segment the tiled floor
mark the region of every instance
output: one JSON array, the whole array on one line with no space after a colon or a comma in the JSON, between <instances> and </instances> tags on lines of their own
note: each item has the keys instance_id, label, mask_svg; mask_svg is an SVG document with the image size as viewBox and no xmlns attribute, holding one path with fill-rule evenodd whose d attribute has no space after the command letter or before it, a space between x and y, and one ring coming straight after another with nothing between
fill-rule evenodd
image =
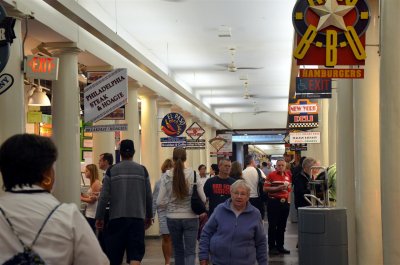
<instances>
[{"instance_id":1,"label":"tiled floor","mask_svg":"<svg viewBox=\"0 0 400 265\"><path fill-rule=\"evenodd\" d=\"M297 224L288 222L287 226L287 230L285 234L285 248L289 249L292 252L288 255L284 255L268 256L268 265L298 265L298 250L296 249L297 239ZM164 261L162 252L161 247L161 239L148 238L150 239L146 239L146 253L144 258L141 265L163 265ZM267 232L268 225L266 222L265 227Z\"/></svg>"}]
</instances>

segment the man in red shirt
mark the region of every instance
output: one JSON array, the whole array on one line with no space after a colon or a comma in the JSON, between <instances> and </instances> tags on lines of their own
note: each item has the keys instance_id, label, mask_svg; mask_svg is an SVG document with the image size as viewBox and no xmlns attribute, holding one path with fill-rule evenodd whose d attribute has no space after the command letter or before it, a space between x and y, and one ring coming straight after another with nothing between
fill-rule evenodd
<instances>
[{"instance_id":1,"label":"man in red shirt","mask_svg":"<svg viewBox=\"0 0 400 265\"><path fill-rule=\"evenodd\" d=\"M268 238L269 254L290 254L290 251L284 248L284 234L290 207L289 201L289 196L291 189L291 176L286 173L286 162L282 159L277 161L276 167L276 171L270 173L267 177L264 184L264 192L268 192L267 214L268 220Z\"/></svg>"}]
</instances>

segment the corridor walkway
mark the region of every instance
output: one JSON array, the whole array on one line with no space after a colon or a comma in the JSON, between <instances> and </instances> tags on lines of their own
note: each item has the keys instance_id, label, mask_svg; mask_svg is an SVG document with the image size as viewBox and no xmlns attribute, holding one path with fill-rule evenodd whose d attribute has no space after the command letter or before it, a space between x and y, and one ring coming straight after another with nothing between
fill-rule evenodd
<instances>
[{"instance_id":1,"label":"corridor walkway","mask_svg":"<svg viewBox=\"0 0 400 265\"><path fill-rule=\"evenodd\" d=\"M284 255L268 256L268 265L298 265L298 250L296 249L297 237L297 224L293 224L288 222L287 226L287 230L285 234L285 247L292 252L288 255ZM146 253L141 265L163 265L164 261L162 252L161 247L161 239L157 238L146 238ZM265 230L266 232L269 224L265 223Z\"/></svg>"}]
</instances>

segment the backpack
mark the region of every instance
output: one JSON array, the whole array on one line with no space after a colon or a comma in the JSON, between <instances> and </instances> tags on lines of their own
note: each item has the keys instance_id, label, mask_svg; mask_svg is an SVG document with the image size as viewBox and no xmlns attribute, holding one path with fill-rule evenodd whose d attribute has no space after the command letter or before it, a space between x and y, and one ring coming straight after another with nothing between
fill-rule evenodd
<instances>
[{"instance_id":1,"label":"backpack","mask_svg":"<svg viewBox=\"0 0 400 265\"><path fill-rule=\"evenodd\" d=\"M257 189L259 198L264 202L267 202L268 200L268 196L267 192L264 192L263 189L265 180L266 179L262 177L261 170L257 168L256 168L258 175L258 180Z\"/></svg>"},{"instance_id":2,"label":"backpack","mask_svg":"<svg viewBox=\"0 0 400 265\"><path fill-rule=\"evenodd\" d=\"M18 253L8 260L3 263L3 265L44 265L46 264L40 256L32 249L44 227L47 222L51 216L54 212L61 204L58 204L48 215L44 221L30 246L26 245L20 238L14 228L12 224L1 207L0 208L1 213L2 213L10 227L12 231L19 241L23 247L23 252Z\"/></svg>"}]
</instances>

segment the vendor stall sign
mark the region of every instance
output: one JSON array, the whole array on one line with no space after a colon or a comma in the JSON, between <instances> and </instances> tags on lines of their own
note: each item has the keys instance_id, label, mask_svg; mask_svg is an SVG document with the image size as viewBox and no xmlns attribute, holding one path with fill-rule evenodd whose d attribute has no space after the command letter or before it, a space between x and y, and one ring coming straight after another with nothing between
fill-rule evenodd
<instances>
[{"instance_id":1,"label":"vendor stall sign","mask_svg":"<svg viewBox=\"0 0 400 265\"><path fill-rule=\"evenodd\" d=\"M292 133L291 131L290 136L290 141L289 139L290 144L309 144L320 143L320 132L300 132Z\"/></svg>"},{"instance_id":2,"label":"vendor stall sign","mask_svg":"<svg viewBox=\"0 0 400 265\"><path fill-rule=\"evenodd\" d=\"M167 136L174 137L181 135L184 132L186 128L186 122L184 118L181 114L177 113L168 113L168 114L164 116L161 122L161 129Z\"/></svg>"},{"instance_id":3,"label":"vendor stall sign","mask_svg":"<svg viewBox=\"0 0 400 265\"><path fill-rule=\"evenodd\" d=\"M161 139L160 137L161 147L186 147L186 137L162 137Z\"/></svg>"},{"instance_id":4,"label":"vendor stall sign","mask_svg":"<svg viewBox=\"0 0 400 265\"><path fill-rule=\"evenodd\" d=\"M220 134L216 136L216 137L209 140L210 145L217 151L211 151L210 154L211 157L225 157L232 156L232 134L228 133L226 134Z\"/></svg>"},{"instance_id":5,"label":"vendor stall sign","mask_svg":"<svg viewBox=\"0 0 400 265\"><path fill-rule=\"evenodd\" d=\"M366 34L365 33L369 24L370 16L367 0L297 0L293 10L292 20L297 36L297 46L294 51L294 56L297 60L297 65L324 65L328 67L333 67L337 65L364 65L366 56L365 45Z\"/></svg>"},{"instance_id":6,"label":"vendor stall sign","mask_svg":"<svg viewBox=\"0 0 400 265\"><path fill-rule=\"evenodd\" d=\"M196 140L200 139L203 134L204 136L205 131L197 122L193 122L192 125L190 125L186 131L186 134L192 139Z\"/></svg>"},{"instance_id":7,"label":"vendor stall sign","mask_svg":"<svg viewBox=\"0 0 400 265\"><path fill-rule=\"evenodd\" d=\"M289 113L288 118L289 128L313 128L318 127L318 104L314 103L307 99L298 99L297 102L289 104L288 111Z\"/></svg>"},{"instance_id":8,"label":"vendor stall sign","mask_svg":"<svg viewBox=\"0 0 400 265\"><path fill-rule=\"evenodd\" d=\"M301 78L297 77L296 80L296 98L302 99L309 98L331 98L332 96L332 84L331 79L325 78Z\"/></svg>"},{"instance_id":9,"label":"vendor stall sign","mask_svg":"<svg viewBox=\"0 0 400 265\"><path fill-rule=\"evenodd\" d=\"M344 79L363 79L364 77L364 69L300 69L299 72L299 77L304 78L325 78Z\"/></svg>"},{"instance_id":10,"label":"vendor stall sign","mask_svg":"<svg viewBox=\"0 0 400 265\"><path fill-rule=\"evenodd\" d=\"M189 150L204 150L205 148L206 142L205 144L205 139L186 139L186 149Z\"/></svg>"},{"instance_id":11,"label":"vendor stall sign","mask_svg":"<svg viewBox=\"0 0 400 265\"><path fill-rule=\"evenodd\" d=\"M58 78L59 59L56 57L50 57L34 55L28 55L25 62L25 72L27 77L36 79L53 80L57 80Z\"/></svg>"},{"instance_id":12,"label":"vendor stall sign","mask_svg":"<svg viewBox=\"0 0 400 265\"><path fill-rule=\"evenodd\" d=\"M128 100L127 96L128 94L128 84L127 69L117 69L95 81L95 82L84 88L84 118L85 122L95 122L112 113L113 111L126 104Z\"/></svg>"},{"instance_id":13,"label":"vendor stall sign","mask_svg":"<svg viewBox=\"0 0 400 265\"><path fill-rule=\"evenodd\" d=\"M89 126L85 126L84 131L87 132L91 133L96 132L104 132L123 131L127 131L128 129L128 125L126 124L113 124L109 125L101 125Z\"/></svg>"}]
</instances>

